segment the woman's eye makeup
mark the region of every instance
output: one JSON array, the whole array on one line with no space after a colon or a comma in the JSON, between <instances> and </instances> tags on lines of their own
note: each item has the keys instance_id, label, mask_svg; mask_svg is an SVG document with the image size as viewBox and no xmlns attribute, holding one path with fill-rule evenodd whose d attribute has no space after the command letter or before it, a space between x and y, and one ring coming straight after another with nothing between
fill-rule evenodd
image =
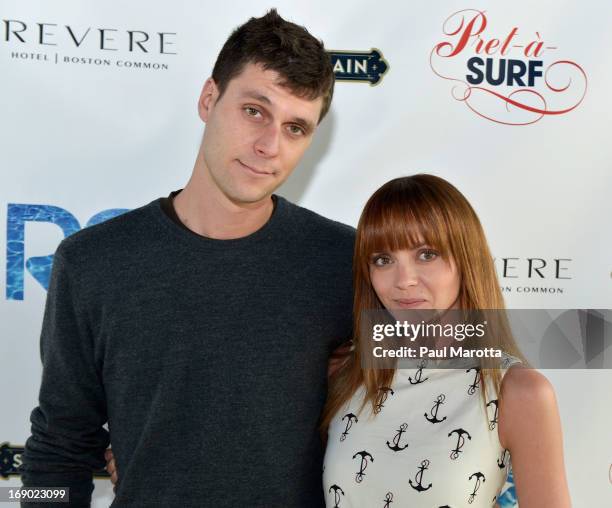
<instances>
[{"instance_id":1,"label":"woman's eye makeup","mask_svg":"<svg viewBox=\"0 0 612 508\"><path fill-rule=\"evenodd\" d=\"M376 254L371 256L371 263L376 266L383 266L388 264L391 262L391 258L388 255L384 254Z\"/></svg>"},{"instance_id":2,"label":"woman's eye makeup","mask_svg":"<svg viewBox=\"0 0 612 508\"><path fill-rule=\"evenodd\" d=\"M427 261L431 261L439 257L439 252L433 249L429 248L424 248L419 251L418 256L420 260Z\"/></svg>"},{"instance_id":3,"label":"woman's eye makeup","mask_svg":"<svg viewBox=\"0 0 612 508\"><path fill-rule=\"evenodd\" d=\"M417 261L426 262L431 262L437 259L441 256L439 251L430 247L420 247L412 250L414 253L409 255L414 256ZM393 257L388 253L375 253L370 256L370 262L372 265L381 267L388 265L394 262Z\"/></svg>"}]
</instances>

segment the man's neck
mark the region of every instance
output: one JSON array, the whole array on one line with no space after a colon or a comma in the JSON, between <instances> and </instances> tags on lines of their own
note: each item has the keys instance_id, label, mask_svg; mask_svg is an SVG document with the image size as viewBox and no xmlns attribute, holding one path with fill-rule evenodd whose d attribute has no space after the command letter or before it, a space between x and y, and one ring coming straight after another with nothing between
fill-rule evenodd
<instances>
[{"instance_id":1,"label":"man's neck","mask_svg":"<svg viewBox=\"0 0 612 508\"><path fill-rule=\"evenodd\" d=\"M202 158L198 157L192 176L183 190L174 198L173 203L177 216L186 227L197 234L210 238L223 240L240 238L250 235L265 225L271 217L275 204L270 196L257 203L237 203L228 198L214 183L207 170L201 163Z\"/></svg>"}]
</instances>

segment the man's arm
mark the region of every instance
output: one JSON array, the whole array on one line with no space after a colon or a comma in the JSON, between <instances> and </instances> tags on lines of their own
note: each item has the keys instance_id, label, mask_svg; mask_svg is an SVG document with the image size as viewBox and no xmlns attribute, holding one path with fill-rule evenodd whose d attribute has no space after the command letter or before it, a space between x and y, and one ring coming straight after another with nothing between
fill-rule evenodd
<instances>
[{"instance_id":1,"label":"man's arm","mask_svg":"<svg viewBox=\"0 0 612 508\"><path fill-rule=\"evenodd\" d=\"M70 487L70 507L89 507L93 490L92 471L104 467L104 451L109 442L108 433L103 427L107 420L105 395L100 373L101 365L96 365L93 337L88 327L87 315L81 310L79 298L79 281L76 273L71 269L65 247L65 241L61 243L55 255L45 309L41 337L41 354L43 370L38 407L31 412L31 437L27 440L23 455L22 480L25 487ZM21 503L25 507L48 507L47 503Z\"/></svg>"}]
</instances>

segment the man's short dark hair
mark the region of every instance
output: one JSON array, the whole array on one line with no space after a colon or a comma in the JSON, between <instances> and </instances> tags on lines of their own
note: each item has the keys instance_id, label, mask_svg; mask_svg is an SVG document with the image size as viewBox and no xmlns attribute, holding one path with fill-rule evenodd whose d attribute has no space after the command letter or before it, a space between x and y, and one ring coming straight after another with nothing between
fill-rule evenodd
<instances>
[{"instance_id":1,"label":"man's short dark hair","mask_svg":"<svg viewBox=\"0 0 612 508\"><path fill-rule=\"evenodd\" d=\"M312 100L322 96L323 100L319 123L329 109L333 95L334 75L330 59L322 42L314 37L303 27L284 20L275 9L272 9L260 18L252 18L234 30L222 48L213 69L212 77L222 96L230 80L242 72L247 63L261 64L266 69L278 72L281 77L281 85L287 87L295 95Z\"/></svg>"}]
</instances>

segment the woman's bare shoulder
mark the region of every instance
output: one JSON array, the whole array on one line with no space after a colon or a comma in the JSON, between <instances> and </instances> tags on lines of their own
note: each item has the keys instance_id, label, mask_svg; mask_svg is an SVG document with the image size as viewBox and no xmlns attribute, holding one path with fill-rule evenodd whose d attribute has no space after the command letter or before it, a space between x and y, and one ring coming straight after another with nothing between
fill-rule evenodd
<instances>
[{"instance_id":1,"label":"woman's bare shoulder","mask_svg":"<svg viewBox=\"0 0 612 508\"><path fill-rule=\"evenodd\" d=\"M503 378L500 391L500 402L499 417L500 425L499 432L502 445L509 444L514 441L516 436L524 436L526 432L530 433L539 430L544 431L551 418L558 418L558 412L556 398L553 386L545 376L536 370L517 364L508 369Z\"/></svg>"}]
</instances>

